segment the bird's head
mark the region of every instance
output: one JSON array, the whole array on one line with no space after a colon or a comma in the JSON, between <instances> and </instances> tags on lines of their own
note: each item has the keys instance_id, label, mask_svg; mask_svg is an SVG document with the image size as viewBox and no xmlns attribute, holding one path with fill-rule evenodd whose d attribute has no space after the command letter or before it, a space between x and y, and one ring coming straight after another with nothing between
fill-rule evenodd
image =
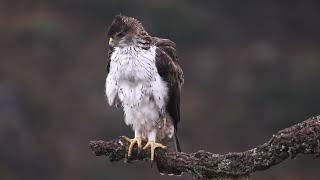
<instances>
[{"instance_id":1,"label":"bird's head","mask_svg":"<svg viewBox=\"0 0 320 180\"><path fill-rule=\"evenodd\" d=\"M151 38L145 30L143 26L137 19L130 17L119 15L118 15L114 17L114 18L111 25L109 27L107 37L108 35L108 42L111 47L124 47L136 45L139 46L144 46L150 44L151 40Z\"/></svg>"}]
</instances>

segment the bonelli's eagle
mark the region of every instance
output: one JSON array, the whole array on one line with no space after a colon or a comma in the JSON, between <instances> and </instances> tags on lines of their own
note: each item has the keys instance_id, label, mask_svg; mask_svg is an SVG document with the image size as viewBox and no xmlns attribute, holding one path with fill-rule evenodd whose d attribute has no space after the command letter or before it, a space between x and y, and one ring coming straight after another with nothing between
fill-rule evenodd
<instances>
[{"instance_id":1,"label":"bonelli's eagle","mask_svg":"<svg viewBox=\"0 0 320 180\"><path fill-rule=\"evenodd\" d=\"M109 40L107 64L106 93L109 105L122 106L125 117L125 123L131 126L134 132L134 139L124 138L130 142L128 153L129 158L132 154L132 148L137 143L139 150L151 148L151 161L154 161L154 150L159 147L166 148L164 144L166 139L173 140L176 146L176 150L180 152L180 148L176 133L178 124L180 120L180 92L184 81L183 72L179 64L178 58L176 54L175 43L168 39L164 39L150 36L146 31L141 23L137 19L130 17L119 15L114 17L113 21L109 28L107 36ZM142 141L148 142L142 149Z\"/></svg>"}]
</instances>

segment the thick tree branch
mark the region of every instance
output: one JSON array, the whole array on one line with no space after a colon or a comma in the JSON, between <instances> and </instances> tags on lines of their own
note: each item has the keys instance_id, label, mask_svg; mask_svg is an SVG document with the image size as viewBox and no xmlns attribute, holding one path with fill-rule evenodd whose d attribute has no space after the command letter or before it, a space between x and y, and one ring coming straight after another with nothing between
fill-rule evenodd
<instances>
[{"instance_id":1,"label":"thick tree branch","mask_svg":"<svg viewBox=\"0 0 320 180\"><path fill-rule=\"evenodd\" d=\"M221 155L203 151L203 150L193 153L187 153L183 152L179 153L162 150L157 150L156 155L156 161L159 172L167 174L173 174L178 175L182 173L188 173L199 179L225 178L228 177L243 177L248 176L252 173L259 170L265 170L280 163L289 157L293 158L300 154L314 154L316 158L320 156L320 116L310 118L302 122L282 130L277 133L267 142L253 149L243 152L237 152ZM128 143L121 138L106 142L102 141L91 141L89 146L95 154L97 156L105 155L109 157L110 161L118 161L126 157ZM147 159L150 155L149 151L144 151L137 155L137 148L130 160L140 160Z\"/></svg>"}]
</instances>

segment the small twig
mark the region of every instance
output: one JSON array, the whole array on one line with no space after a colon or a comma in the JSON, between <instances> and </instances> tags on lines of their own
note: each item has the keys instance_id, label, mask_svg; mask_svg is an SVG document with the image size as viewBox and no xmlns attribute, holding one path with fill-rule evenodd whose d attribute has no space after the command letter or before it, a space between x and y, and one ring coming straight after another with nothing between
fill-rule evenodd
<instances>
[{"instance_id":1,"label":"small twig","mask_svg":"<svg viewBox=\"0 0 320 180\"><path fill-rule=\"evenodd\" d=\"M312 154L316 157L320 157L320 116L310 118L302 122L282 130L277 133L267 142L253 149L243 152L235 152L222 155L212 153L201 150L194 153L188 153L182 152L178 153L160 149L156 153L156 161L158 169L160 173L180 175L182 173L188 173L199 179L205 179L235 177L245 177L256 171L265 170L280 163L288 158L293 158L300 154ZM126 158L128 143L120 137L120 138L106 142L101 140L99 141L91 141L89 145L96 156L100 156L104 155L109 157L110 161L117 161ZM150 151L143 151L137 156L137 149L136 147L130 160L139 160L148 159L150 155Z\"/></svg>"}]
</instances>

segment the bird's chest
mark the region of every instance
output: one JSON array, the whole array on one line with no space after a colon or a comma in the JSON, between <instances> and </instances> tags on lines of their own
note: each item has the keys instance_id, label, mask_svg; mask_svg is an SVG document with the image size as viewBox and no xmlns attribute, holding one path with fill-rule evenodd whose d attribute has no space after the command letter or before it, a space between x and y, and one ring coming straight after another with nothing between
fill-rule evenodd
<instances>
[{"instance_id":1,"label":"bird's chest","mask_svg":"<svg viewBox=\"0 0 320 180\"><path fill-rule=\"evenodd\" d=\"M128 47L130 48L115 49L115 50L111 57L110 72L116 80L120 83L132 83L132 85L136 85L140 83L145 83L149 82L154 81L156 76L157 72L155 64L155 51L151 48L148 50L143 50L143 49Z\"/></svg>"},{"instance_id":2,"label":"bird's chest","mask_svg":"<svg viewBox=\"0 0 320 180\"><path fill-rule=\"evenodd\" d=\"M157 79L157 70L155 64L155 53L151 49L147 51L145 50L139 50L132 48L126 49L116 49L111 58L110 69L110 73L114 79L117 85L119 98L123 103L124 106L135 106L140 105L148 101L152 94L153 84Z\"/></svg>"}]
</instances>

